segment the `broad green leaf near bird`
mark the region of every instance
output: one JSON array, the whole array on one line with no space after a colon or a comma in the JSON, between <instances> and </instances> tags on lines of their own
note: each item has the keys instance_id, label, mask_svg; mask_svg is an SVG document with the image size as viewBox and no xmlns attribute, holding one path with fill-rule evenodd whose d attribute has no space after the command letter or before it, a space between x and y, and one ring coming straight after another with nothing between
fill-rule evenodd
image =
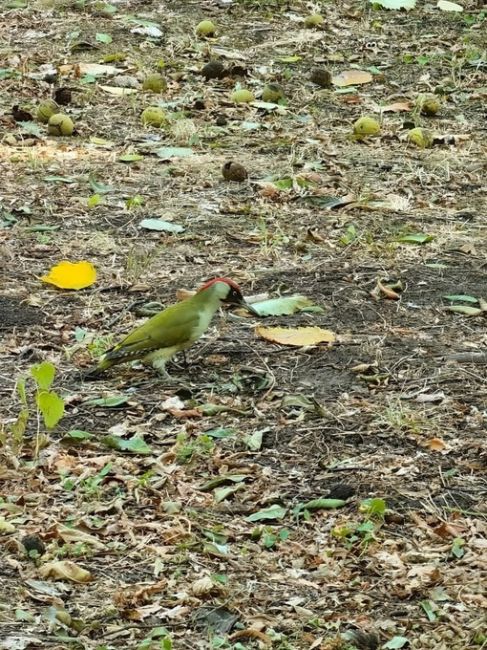
<instances>
[{"instance_id":1,"label":"broad green leaf near bird","mask_svg":"<svg viewBox=\"0 0 487 650\"><path fill-rule=\"evenodd\" d=\"M176 354L187 349L203 335L209 327L214 315L223 304L239 305L244 307L251 313L258 316L257 312L245 302L241 291L237 284L228 278L215 278L204 284L192 297L168 307L145 322L134 330L118 344L103 354L97 366L87 373L87 377L95 377L115 365L139 359L150 365L164 376L167 376L166 363Z\"/></svg>"}]
</instances>

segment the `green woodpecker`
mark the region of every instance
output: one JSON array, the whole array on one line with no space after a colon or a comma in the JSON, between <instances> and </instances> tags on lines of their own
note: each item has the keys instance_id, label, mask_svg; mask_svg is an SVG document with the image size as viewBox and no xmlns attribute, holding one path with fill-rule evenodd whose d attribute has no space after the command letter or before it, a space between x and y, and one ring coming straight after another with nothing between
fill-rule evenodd
<instances>
[{"instance_id":1,"label":"green woodpecker","mask_svg":"<svg viewBox=\"0 0 487 650\"><path fill-rule=\"evenodd\" d=\"M226 278L215 278L205 283L192 297L170 306L152 317L133 331L119 343L102 355L98 365L87 375L93 377L115 365L134 360L140 360L151 365L166 377L165 363L177 353L185 350L203 335L209 327L213 317L222 304L231 304L244 306L249 312L258 315L252 307L245 302L240 289L236 283Z\"/></svg>"}]
</instances>

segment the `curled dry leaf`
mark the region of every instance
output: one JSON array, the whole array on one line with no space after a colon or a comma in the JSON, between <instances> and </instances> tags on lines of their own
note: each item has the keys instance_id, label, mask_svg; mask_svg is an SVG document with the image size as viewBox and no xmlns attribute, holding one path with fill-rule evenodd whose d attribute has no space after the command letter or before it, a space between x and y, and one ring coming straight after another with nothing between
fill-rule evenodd
<instances>
[{"instance_id":1,"label":"curled dry leaf","mask_svg":"<svg viewBox=\"0 0 487 650\"><path fill-rule=\"evenodd\" d=\"M49 562L40 567L39 572L42 578L52 577L54 579L63 580L67 580L78 583L84 583L92 581L92 576L90 572L84 569L74 562L67 560L63 560L64 561Z\"/></svg>"},{"instance_id":2,"label":"curled dry leaf","mask_svg":"<svg viewBox=\"0 0 487 650\"><path fill-rule=\"evenodd\" d=\"M430 439L423 445L426 447L432 450L433 451L444 451L447 447L445 443L442 439L435 437Z\"/></svg>"},{"instance_id":3,"label":"curled dry leaf","mask_svg":"<svg viewBox=\"0 0 487 650\"><path fill-rule=\"evenodd\" d=\"M217 586L212 580L209 576L205 576L193 582L191 586L191 590L194 595L198 597L204 596L209 594L214 591Z\"/></svg>"},{"instance_id":4,"label":"curled dry leaf","mask_svg":"<svg viewBox=\"0 0 487 650\"><path fill-rule=\"evenodd\" d=\"M315 345L322 343L332 343L336 341L336 336L332 331L323 329L319 327L305 327L293 328L271 327L257 327L256 330L257 335L269 341L285 345L301 347Z\"/></svg>"}]
</instances>

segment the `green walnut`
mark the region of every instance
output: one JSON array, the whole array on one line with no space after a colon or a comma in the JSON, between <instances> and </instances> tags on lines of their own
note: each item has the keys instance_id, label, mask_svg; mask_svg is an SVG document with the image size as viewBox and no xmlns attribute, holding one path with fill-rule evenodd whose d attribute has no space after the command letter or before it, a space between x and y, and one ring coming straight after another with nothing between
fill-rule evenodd
<instances>
[{"instance_id":1,"label":"green walnut","mask_svg":"<svg viewBox=\"0 0 487 650\"><path fill-rule=\"evenodd\" d=\"M195 30L197 35L203 37L209 37L214 35L216 31L216 26L212 21L208 20L203 20L197 25Z\"/></svg>"},{"instance_id":2,"label":"green walnut","mask_svg":"<svg viewBox=\"0 0 487 650\"><path fill-rule=\"evenodd\" d=\"M55 136L71 136L74 131L74 126L73 122L70 117L64 114L60 113L56 113L49 118L48 125L48 134Z\"/></svg>"},{"instance_id":3,"label":"green walnut","mask_svg":"<svg viewBox=\"0 0 487 650\"><path fill-rule=\"evenodd\" d=\"M435 116L439 111L441 107L441 103L439 99L433 94L423 94L418 96L415 103L416 108L420 111L420 113L426 116Z\"/></svg>"},{"instance_id":4,"label":"green walnut","mask_svg":"<svg viewBox=\"0 0 487 650\"><path fill-rule=\"evenodd\" d=\"M277 84L269 83L263 89L261 97L264 102L276 103L280 100L284 98L284 92L282 88Z\"/></svg>"},{"instance_id":5,"label":"green walnut","mask_svg":"<svg viewBox=\"0 0 487 650\"><path fill-rule=\"evenodd\" d=\"M318 27L324 24L325 20L323 16L320 14L311 14L306 17L304 23L307 28L313 28Z\"/></svg>"},{"instance_id":6,"label":"green walnut","mask_svg":"<svg viewBox=\"0 0 487 650\"><path fill-rule=\"evenodd\" d=\"M233 92L231 96L231 100L235 103L247 103L254 102L255 98L254 94L250 91L246 89L241 89Z\"/></svg>"},{"instance_id":7,"label":"green walnut","mask_svg":"<svg viewBox=\"0 0 487 650\"><path fill-rule=\"evenodd\" d=\"M147 107L142 113L141 118L142 124L157 127L161 127L167 125L167 119L166 115L162 109L158 107Z\"/></svg>"},{"instance_id":8,"label":"green walnut","mask_svg":"<svg viewBox=\"0 0 487 650\"><path fill-rule=\"evenodd\" d=\"M142 86L143 90L148 91L159 94L164 92L167 88L167 83L166 79L162 75L158 73L154 73L149 75L145 78Z\"/></svg>"},{"instance_id":9,"label":"green walnut","mask_svg":"<svg viewBox=\"0 0 487 650\"><path fill-rule=\"evenodd\" d=\"M354 123L353 128L353 134L356 140L361 140L365 138L378 135L380 132L380 126L379 122L375 119L371 117L366 116L362 116Z\"/></svg>"},{"instance_id":10,"label":"green walnut","mask_svg":"<svg viewBox=\"0 0 487 650\"><path fill-rule=\"evenodd\" d=\"M47 124L50 118L59 111L59 106L53 99L48 99L41 102L38 107L36 116L38 121L42 123Z\"/></svg>"},{"instance_id":11,"label":"green walnut","mask_svg":"<svg viewBox=\"0 0 487 650\"><path fill-rule=\"evenodd\" d=\"M415 145L420 148L427 148L432 146L433 142L433 137L432 133L428 130L420 127L417 127L410 130L407 135L407 140Z\"/></svg>"}]
</instances>

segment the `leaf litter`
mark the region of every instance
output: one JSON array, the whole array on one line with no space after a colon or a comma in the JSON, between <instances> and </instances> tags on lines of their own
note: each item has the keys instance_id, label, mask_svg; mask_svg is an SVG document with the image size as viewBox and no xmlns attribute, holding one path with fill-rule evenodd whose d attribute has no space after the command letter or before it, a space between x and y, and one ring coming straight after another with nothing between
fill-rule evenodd
<instances>
[{"instance_id":1,"label":"leaf litter","mask_svg":"<svg viewBox=\"0 0 487 650\"><path fill-rule=\"evenodd\" d=\"M5 168L0 209L0 243L3 263L1 356L0 501L4 599L18 606L0 611L2 633L11 647L83 644L87 647L291 647L477 648L486 642L478 618L487 605L482 590L485 519L482 501L485 378L476 359L485 345L483 246L484 81L482 71L485 16L476 6L442 2L437 7L392 0L362 6L323 5L324 28L303 28L309 5L251 2L211 7L211 13L186 3L164 7L149 1L142 15L131 15L121 3L9 3L9 33L0 75ZM92 385L79 374L140 320L143 304L171 304L182 286L193 290L214 275L228 275L240 283L245 295L266 294L265 327L298 332L311 328L338 333L332 347L300 338L297 345L279 345L255 333L264 326L257 317L227 312L203 341L170 367L171 380L163 381L142 369L127 367ZM16 122L15 115L36 115L38 103L69 86L72 99L60 107L76 124L73 137L50 136L44 124ZM95 284L64 275L60 292L39 279L59 260L87 260L99 273ZM266 102L232 105L227 99L240 87L259 97L265 84L278 82L285 90L286 108ZM355 121L371 113L380 113L380 133L360 142L349 139ZM248 169L247 183L224 184L220 169L230 159ZM139 114L153 104L170 114L164 128L143 126ZM415 100L427 92L441 99L438 117L415 112ZM158 96L139 91L147 74L163 74L168 88ZM415 127L433 132L432 147L408 147L406 134ZM212 79L195 73L218 58L223 60L226 76ZM140 227L156 215L167 215L178 232ZM195 24L210 18L217 26L215 37L196 39ZM319 65L333 81L321 87L310 81L312 67ZM38 364L53 362L57 372L49 382Z\"/></svg>"}]
</instances>

